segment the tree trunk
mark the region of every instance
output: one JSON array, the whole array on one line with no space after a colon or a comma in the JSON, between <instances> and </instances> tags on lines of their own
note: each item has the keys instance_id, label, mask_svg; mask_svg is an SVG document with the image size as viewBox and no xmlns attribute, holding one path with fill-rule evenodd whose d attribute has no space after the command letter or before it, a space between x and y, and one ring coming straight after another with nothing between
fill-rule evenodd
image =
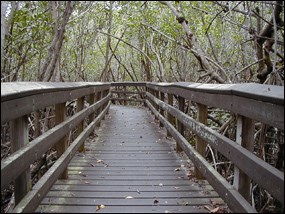
<instances>
[{"instance_id":1,"label":"tree trunk","mask_svg":"<svg viewBox=\"0 0 285 214\"><path fill-rule=\"evenodd\" d=\"M110 37L111 32L113 16L113 3L111 0L110 5L110 10L108 24L108 33L109 35L107 37L106 54L105 55L105 65L103 70L100 76L100 81L105 82L109 80L109 73L108 73L110 65L109 56L110 49L111 45L111 35Z\"/></svg>"},{"instance_id":2,"label":"tree trunk","mask_svg":"<svg viewBox=\"0 0 285 214\"><path fill-rule=\"evenodd\" d=\"M5 19L6 21L5 17L6 11L8 4L8 2L6 1L1 1L1 65L3 61L3 56L5 41L5 32L6 28Z\"/></svg>"},{"instance_id":3,"label":"tree trunk","mask_svg":"<svg viewBox=\"0 0 285 214\"><path fill-rule=\"evenodd\" d=\"M187 40L189 48L193 54L199 62L200 65L203 70L207 71L206 75L204 76L208 76L210 77L208 81L214 80L219 83L225 83L226 81L221 76L217 74L213 68L210 65L206 58L206 54L205 54L197 41L197 39L191 31L189 27L188 22L184 17L180 15L174 6L168 1L160 1L160 3L161 3L168 6L176 17L177 21L183 26L185 33L186 31ZM227 76L226 73L225 76Z\"/></svg>"},{"instance_id":4,"label":"tree trunk","mask_svg":"<svg viewBox=\"0 0 285 214\"><path fill-rule=\"evenodd\" d=\"M40 75L38 78L39 81L49 81L51 78L54 72L55 67L60 54L62 45L63 43L65 28L74 8L75 2L73 1L69 1L66 3L66 7L63 16L62 22L61 24L56 31L53 39L51 44L49 48L48 55L45 60L40 70Z\"/></svg>"}]
</instances>

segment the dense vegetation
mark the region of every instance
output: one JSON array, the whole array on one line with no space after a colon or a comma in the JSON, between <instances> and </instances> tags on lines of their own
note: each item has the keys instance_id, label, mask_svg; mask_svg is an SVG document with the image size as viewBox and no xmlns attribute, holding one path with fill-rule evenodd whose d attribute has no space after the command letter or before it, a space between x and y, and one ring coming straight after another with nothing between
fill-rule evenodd
<instances>
[{"instance_id":1,"label":"dense vegetation","mask_svg":"<svg viewBox=\"0 0 285 214\"><path fill-rule=\"evenodd\" d=\"M208 83L239 83L254 82L262 84L284 85L284 1L153 1L18 1L1 1L1 82L24 81L141 81L171 82L182 81ZM284 132L257 122L255 139L256 143L255 150L256 154L279 169L284 171ZM210 109L208 124L231 139L235 138L235 128L236 120L235 116L225 112L221 113L218 109ZM252 205L260 212L277 212L285 209L267 193L253 183L252 188ZM41 123L41 127L36 134L31 127L30 135L31 139L46 131L49 127L49 118L54 109L50 108L34 113L30 118L31 124ZM209 146L208 151L210 161L216 160L221 162L219 170L231 182L232 174L227 172L234 167L217 154L213 157ZM1 158L5 158L9 152L8 124L3 124L1 131ZM6 207L10 200L12 191L2 192L2 208ZM196 118L195 108L190 107L190 101L186 112Z\"/></svg>"},{"instance_id":2,"label":"dense vegetation","mask_svg":"<svg viewBox=\"0 0 285 214\"><path fill-rule=\"evenodd\" d=\"M215 1L195 2L180 1L170 2L127 1L103 2L28 1L4 2L0 3L2 8L1 25L1 81L129 81L182 81L227 83L254 82L263 82L271 80L282 85L284 76L284 43L283 2L219 2Z\"/></svg>"}]
</instances>

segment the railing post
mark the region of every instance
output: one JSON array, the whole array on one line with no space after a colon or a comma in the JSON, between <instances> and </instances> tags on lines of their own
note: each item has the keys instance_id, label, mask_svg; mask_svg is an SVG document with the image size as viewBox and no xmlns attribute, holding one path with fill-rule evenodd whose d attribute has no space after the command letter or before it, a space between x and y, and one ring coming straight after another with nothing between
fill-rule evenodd
<instances>
[{"instance_id":1,"label":"railing post","mask_svg":"<svg viewBox=\"0 0 285 214\"><path fill-rule=\"evenodd\" d=\"M185 106L185 98L178 96L178 107L181 112L184 112ZM184 126L177 118L177 129L180 133L183 137L184 135ZM182 150L183 149L179 146L180 145L176 143L176 150L177 152L181 152Z\"/></svg>"},{"instance_id":2,"label":"railing post","mask_svg":"<svg viewBox=\"0 0 285 214\"><path fill-rule=\"evenodd\" d=\"M101 94L102 95L101 98L104 98L107 94L107 90L103 90ZM101 108L101 112L104 110L107 105L107 103L106 103L102 105ZM105 120L105 113L102 118L102 120Z\"/></svg>"},{"instance_id":3,"label":"railing post","mask_svg":"<svg viewBox=\"0 0 285 214\"><path fill-rule=\"evenodd\" d=\"M127 100L126 102L127 97L126 93L123 93L124 100L123 103L126 107L127 104ZM123 90L126 91L126 86L123 86Z\"/></svg>"},{"instance_id":4,"label":"railing post","mask_svg":"<svg viewBox=\"0 0 285 214\"><path fill-rule=\"evenodd\" d=\"M159 91L154 90L156 91L154 91L154 95L158 100L159 98ZM159 106L156 104L154 104L155 109L158 111L159 111ZM155 117L157 121L158 119L159 121L158 117Z\"/></svg>"},{"instance_id":5,"label":"railing post","mask_svg":"<svg viewBox=\"0 0 285 214\"><path fill-rule=\"evenodd\" d=\"M90 105L94 104L95 98L95 94L93 93L89 95L89 105ZM89 125L94 119L95 113L94 112L90 114L89 117Z\"/></svg>"},{"instance_id":6,"label":"railing post","mask_svg":"<svg viewBox=\"0 0 285 214\"><path fill-rule=\"evenodd\" d=\"M207 125L207 123L208 109L206 105L201 104L197 103L198 111L197 117L199 122L204 124ZM205 157L206 145L208 144L205 141L198 137L196 139L196 149L199 153L200 154L204 157ZM204 179L204 177L197 167L195 167L195 175L197 179Z\"/></svg>"},{"instance_id":7,"label":"railing post","mask_svg":"<svg viewBox=\"0 0 285 214\"><path fill-rule=\"evenodd\" d=\"M243 147L252 152L253 152L254 148L254 142L255 124L254 120L240 115L238 115L237 121L236 138L236 142L242 146ZM246 174L236 167L234 169L234 180L233 185L241 194L246 200L250 202L251 197L250 194L250 188L251 180Z\"/></svg>"},{"instance_id":8,"label":"railing post","mask_svg":"<svg viewBox=\"0 0 285 214\"><path fill-rule=\"evenodd\" d=\"M165 94L162 92L160 92L160 100L164 102L165 98ZM161 107L160 109L160 113L164 118L164 111ZM159 125L161 126L159 127L163 127L163 123L161 121Z\"/></svg>"},{"instance_id":9,"label":"railing post","mask_svg":"<svg viewBox=\"0 0 285 214\"><path fill-rule=\"evenodd\" d=\"M66 112L65 103L60 103L55 105L55 125L57 125L64 121L65 119ZM67 148L67 136L65 136L57 142L56 147L57 154L58 158L64 153ZM67 173L67 169L65 169L63 173L60 175L59 179L67 179L68 175Z\"/></svg>"},{"instance_id":10,"label":"railing post","mask_svg":"<svg viewBox=\"0 0 285 214\"><path fill-rule=\"evenodd\" d=\"M28 144L29 140L28 135L28 121L26 116L25 116L18 118L10 122L11 127L11 148L12 152L16 152L18 150L26 144ZM32 186L31 176L30 171L30 167L28 167L24 172L15 179L14 184L15 205L17 205L27 193L31 190Z\"/></svg>"},{"instance_id":11,"label":"railing post","mask_svg":"<svg viewBox=\"0 0 285 214\"><path fill-rule=\"evenodd\" d=\"M93 105L95 102L95 93L93 93L89 95L89 105ZM89 116L89 124L94 120L95 116L95 112L92 112ZM94 132L91 132L90 136L92 136L95 132L95 130L92 131Z\"/></svg>"},{"instance_id":12,"label":"railing post","mask_svg":"<svg viewBox=\"0 0 285 214\"><path fill-rule=\"evenodd\" d=\"M96 102L100 100L102 96L102 91L98 91L96 95ZM101 109L103 108L99 107L96 111L96 115L98 116L101 112ZM97 125L97 127L100 127L101 122L99 121Z\"/></svg>"},{"instance_id":13,"label":"railing post","mask_svg":"<svg viewBox=\"0 0 285 214\"><path fill-rule=\"evenodd\" d=\"M167 113L167 118L170 123L175 126L175 119L168 111ZM168 102L169 105L173 106L173 94L169 94L168 92L167 96ZM169 131L167 129L167 136L170 137L171 137L171 135Z\"/></svg>"},{"instance_id":14,"label":"railing post","mask_svg":"<svg viewBox=\"0 0 285 214\"><path fill-rule=\"evenodd\" d=\"M77 112L81 111L83 109L84 105L84 96L77 99ZM83 121L79 123L77 132L77 136L83 131L84 121L83 119ZM85 148L84 150L84 143L79 147L78 151L80 152L84 152Z\"/></svg>"}]
</instances>

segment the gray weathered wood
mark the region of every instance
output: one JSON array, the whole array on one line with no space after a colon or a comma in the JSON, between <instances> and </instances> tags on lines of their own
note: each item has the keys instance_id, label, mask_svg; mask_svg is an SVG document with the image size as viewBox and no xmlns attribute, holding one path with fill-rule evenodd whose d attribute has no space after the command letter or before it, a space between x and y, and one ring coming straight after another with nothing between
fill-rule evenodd
<instances>
[{"instance_id":1,"label":"gray weathered wood","mask_svg":"<svg viewBox=\"0 0 285 214\"><path fill-rule=\"evenodd\" d=\"M206 125L207 125L207 122L208 110L207 106L203 105L198 103L197 105L198 109L197 117L197 121ZM201 156L205 158L206 147L207 143L202 139L199 137L197 137L196 142L196 149L199 153ZM200 179L204 179L203 175L199 172L198 168L195 167L195 172L196 178Z\"/></svg>"},{"instance_id":2,"label":"gray weathered wood","mask_svg":"<svg viewBox=\"0 0 285 214\"><path fill-rule=\"evenodd\" d=\"M264 85L252 83L242 84L213 84L191 83L147 83L147 87L167 93L171 93L183 97L188 100L208 106L221 108L247 117L284 130L284 86Z\"/></svg>"},{"instance_id":3,"label":"gray weathered wood","mask_svg":"<svg viewBox=\"0 0 285 214\"><path fill-rule=\"evenodd\" d=\"M103 129L99 129L97 133L98 137L86 144L86 154L79 153L72 160L69 165L69 169L72 169L68 180L58 180L42 202L36 211L52 212L45 206L52 206L55 212L70 210L70 206L78 205L82 209L77 209L79 213L89 209L92 205L96 212L96 206L103 204L106 208L120 205L125 207L125 210L131 210L127 207L137 207L136 212L144 212L156 204L164 208L170 204L173 210L183 208L185 212L200 212L207 211L196 206L211 206L211 201L218 201L223 202L214 190L206 183L205 187L194 183L188 178L180 160L173 149L175 145L175 143L164 138L165 133L161 133L159 127L150 122L154 119L142 108L119 106L111 106L110 113L102 123ZM110 209L114 212L117 209ZM106 211L102 208L101 212ZM119 133L116 136L115 131ZM133 197L129 199L126 196ZM159 212L163 209L155 211ZM118 135L122 137L117 138Z\"/></svg>"},{"instance_id":4,"label":"gray weathered wood","mask_svg":"<svg viewBox=\"0 0 285 214\"><path fill-rule=\"evenodd\" d=\"M27 144L29 143L28 132L28 124L27 117L25 116L20 118L19 118L10 122L11 130L10 129L11 137L11 149L13 153L16 152ZM30 170L30 166L28 163L25 168L21 170L22 173L16 178L14 182L14 186L15 204L18 204L26 194L31 188L32 186ZM2 167L2 163L1 161L1 165ZM15 171L18 169L14 169ZM2 172L1 170L1 174L2 176ZM9 180L10 182L13 180ZM27 160L22 160L25 161Z\"/></svg>"},{"instance_id":5,"label":"gray weathered wood","mask_svg":"<svg viewBox=\"0 0 285 214\"><path fill-rule=\"evenodd\" d=\"M99 101L78 113L74 115L62 123L52 128L43 134L39 137L35 139L21 149L11 155L5 159L1 161L1 189L5 188L8 184L18 176L32 163L38 159L45 152L69 132L71 128L76 126L80 122L94 111L96 111L102 105L109 100L110 96L109 94L108 96ZM12 170L16 168L19 170Z\"/></svg>"},{"instance_id":6,"label":"gray weathered wood","mask_svg":"<svg viewBox=\"0 0 285 214\"><path fill-rule=\"evenodd\" d=\"M101 120L103 116L107 111L110 105L109 101L107 106L94 121L87 126L79 135L58 160L54 164L48 171L48 172L43 175L33 188L33 190L28 193L24 198L13 210L13 212L25 212L29 213L34 212L37 207L46 194L57 179L67 166L69 162L81 145L90 134L95 127L97 122Z\"/></svg>"},{"instance_id":7,"label":"gray weathered wood","mask_svg":"<svg viewBox=\"0 0 285 214\"><path fill-rule=\"evenodd\" d=\"M242 116L238 116L237 122L236 141L236 142L249 151L252 152L254 151L254 142L255 124L254 120ZM243 196L249 203L251 199L251 190L250 186L251 184L251 180L243 171L236 167L235 166L234 177L234 181L233 185Z\"/></svg>"},{"instance_id":8,"label":"gray weathered wood","mask_svg":"<svg viewBox=\"0 0 285 214\"><path fill-rule=\"evenodd\" d=\"M166 111L170 113L183 123L186 126L191 129L194 133L200 137L216 149L222 154L230 160L250 177L257 183L277 198L280 202L284 202L284 173L275 168L259 158L249 151L231 140L220 134L214 131L200 122L198 122L189 116L181 112L175 108L159 100L155 97L149 93L146 93L147 96L157 104Z\"/></svg>"},{"instance_id":9,"label":"gray weathered wood","mask_svg":"<svg viewBox=\"0 0 285 214\"><path fill-rule=\"evenodd\" d=\"M56 104L55 107L55 125L57 125L64 121L66 116L66 112L65 103L60 103L62 104ZM68 139L66 135L64 137L59 140L56 144L57 157L59 157L64 153L68 146L67 143L68 143L67 141ZM65 169L62 174L61 173L60 179L67 179L68 173L67 175L67 170Z\"/></svg>"},{"instance_id":10,"label":"gray weathered wood","mask_svg":"<svg viewBox=\"0 0 285 214\"><path fill-rule=\"evenodd\" d=\"M77 99L77 110L75 111L80 112L84 107L84 99L85 97L84 96ZM81 131L82 132L84 128L84 121L82 121L78 124L77 129L77 136L80 135ZM83 152L85 151L84 146L84 142L79 148L79 152Z\"/></svg>"},{"instance_id":11,"label":"gray weathered wood","mask_svg":"<svg viewBox=\"0 0 285 214\"><path fill-rule=\"evenodd\" d=\"M164 123L164 127L169 131L174 138L180 145L183 150L194 163L196 167L198 167L200 172L204 175L212 186L216 189L219 194L225 201L233 212L256 212L256 210L241 196L239 192L234 189L219 173L213 169L213 168L188 142L165 118L160 115L158 111L154 108L148 100L145 100L148 106L159 119Z\"/></svg>"}]
</instances>

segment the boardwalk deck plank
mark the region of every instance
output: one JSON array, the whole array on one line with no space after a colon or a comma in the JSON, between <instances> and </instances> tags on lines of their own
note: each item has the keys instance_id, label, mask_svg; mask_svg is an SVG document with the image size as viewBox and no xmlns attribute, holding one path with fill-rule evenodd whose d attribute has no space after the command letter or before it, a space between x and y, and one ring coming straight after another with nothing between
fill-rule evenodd
<instances>
[{"instance_id":1,"label":"boardwalk deck plank","mask_svg":"<svg viewBox=\"0 0 285 214\"><path fill-rule=\"evenodd\" d=\"M186 166L188 162L175 153L175 143L170 139L166 139L165 131L157 126L153 119L152 115L143 108L135 107L111 106L110 113L102 123L100 128L96 131L97 137L86 143L86 151L75 155L68 167L68 172L69 178L66 180L58 180L51 189L41 203L36 212L63 212L84 213L88 212L109 213L160 213L171 212L180 213L208 212L205 206L213 210L215 203L221 204L223 202L218 195L206 181L198 183L196 183L191 174L187 174L189 169ZM99 209L100 204L106 206Z\"/></svg>"}]
</instances>

